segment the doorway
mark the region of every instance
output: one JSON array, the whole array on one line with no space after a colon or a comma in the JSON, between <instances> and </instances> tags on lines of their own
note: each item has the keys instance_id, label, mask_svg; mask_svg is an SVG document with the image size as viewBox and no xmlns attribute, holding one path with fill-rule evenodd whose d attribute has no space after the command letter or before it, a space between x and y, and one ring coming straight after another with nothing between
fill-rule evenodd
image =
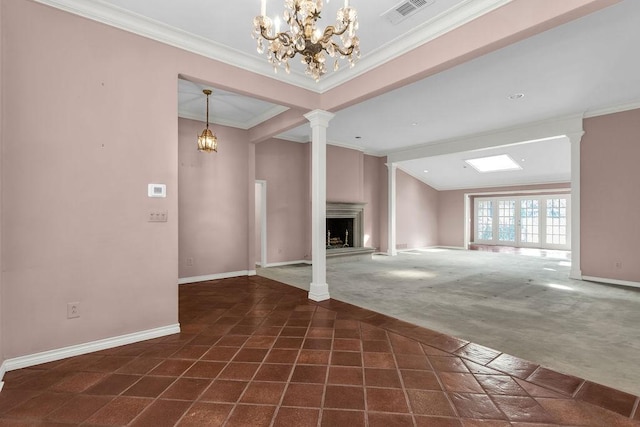
<instances>
[{"instance_id":1,"label":"doorway","mask_svg":"<svg viewBox=\"0 0 640 427\"><path fill-rule=\"evenodd\" d=\"M263 267L267 267L267 182L264 180L255 180L255 243L256 265Z\"/></svg>"}]
</instances>

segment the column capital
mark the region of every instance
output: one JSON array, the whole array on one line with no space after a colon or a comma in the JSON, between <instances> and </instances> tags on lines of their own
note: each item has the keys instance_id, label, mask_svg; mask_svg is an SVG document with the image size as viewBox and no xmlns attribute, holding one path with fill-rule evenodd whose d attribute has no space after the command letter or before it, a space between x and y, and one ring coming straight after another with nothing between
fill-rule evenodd
<instances>
[{"instance_id":1,"label":"column capital","mask_svg":"<svg viewBox=\"0 0 640 427\"><path fill-rule=\"evenodd\" d=\"M312 127L319 126L328 127L328 122L336 115L327 111L317 109L310 112L304 115L304 116L310 123Z\"/></svg>"},{"instance_id":2,"label":"column capital","mask_svg":"<svg viewBox=\"0 0 640 427\"><path fill-rule=\"evenodd\" d=\"M579 144L580 143L582 138L585 133L586 132L583 131L579 132L569 133L565 135L569 140L571 144L577 143Z\"/></svg>"}]
</instances>

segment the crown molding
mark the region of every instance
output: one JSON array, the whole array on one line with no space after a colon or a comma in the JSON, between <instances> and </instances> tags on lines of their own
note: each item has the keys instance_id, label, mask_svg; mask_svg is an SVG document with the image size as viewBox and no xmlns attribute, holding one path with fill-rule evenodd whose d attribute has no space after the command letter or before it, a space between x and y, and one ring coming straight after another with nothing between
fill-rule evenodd
<instances>
[{"instance_id":1,"label":"crown molding","mask_svg":"<svg viewBox=\"0 0 640 427\"><path fill-rule=\"evenodd\" d=\"M209 122L210 125L216 125L234 128L244 130L250 129L246 126L246 123L231 120L217 119L210 119ZM180 118L192 120L200 122L205 123L202 116L194 113L183 111L178 111L178 117Z\"/></svg>"},{"instance_id":2,"label":"crown molding","mask_svg":"<svg viewBox=\"0 0 640 427\"><path fill-rule=\"evenodd\" d=\"M248 54L127 10L99 0L34 0L37 2L166 44L270 78L321 94L369 71L417 47L465 24L508 3L513 0L468 0L422 24L413 30L394 39L369 53L353 69L345 68L325 75L321 81L317 83L299 71L293 69L289 75L275 74L264 58Z\"/></svg>"},{"instance_id":3,"label":"crown molding","mask_svg":"<svg viewBox=\"0 0 640 427\"><path fill-rule=\"evenodd\" d=\"M309 143L310 141L308 137L304 137L298 138L297 137L280 134L273 137L274 139L278 139L287 141L292 142L303 144Z\"/></svg>"},{"instance_id":4,"label":"crown molding","mask_svg":"<svg viewBox=\"0 0 640 427\"><path fill-rule=\"evenodd\" d=\"M405 33L367 53L347 74L342 72L325 75L318 85L320 94L338 86L412 50L420 46L460 27L488 13L509 3L514 0L467 0L445 11Z\"/></svg>"},{"instance_id":5,"label":"crown molding","mask_svg":"<svg viewBox=\"0 0 640 427\"><path fill-rule=\"evenodd\" d=\"M380 152L353 145L332 140L327 140L327 145L329 145L361 152L366 155L378 157L383 157L386 155ZM302 138L298 138L291 136L283 135L279 135L274 137L275 139L279 139L292 142L304 144L312 142L308 137Z\"/></svg>"},{"instance_id":6,"label":"crown molding","mask_svg":"<svg viewBox=\"0 0 640 427\"><path fill-rule=\"evenodd\" d=\"M212 125L213 124L235 128L244 130L248 130L255 126L260 124L290 109L287 107L277 105L271 108L270 109L246 122L237 121L228 119L222 119L219 117L214 116L214 118L209 120ZM201 116L185 110L179 109L178 113L178 117L199 121L204 123Z\"/></svg>"},{"instance_id":7,"label":"crown molding","mask_svg":"<svg viewBox=\"0 0 640 427\"><path fill-rule=\"evenodd\" d=\"M381 157L385 155L377 151L367 149L367 148L336 141L327 141L328 146L329 145L356 151L363 153L363 154L377 157Z\"/></svg>"},{"instance_id":8,"label":"crown molding","mask_svg":"<svg viewBox=\"0 0 640 427\"><path fill-rule=\"evenodd\" d=\"M640 100L620 105L603 108L585 112L584 118L590 118L622 112L636 109L640 109Z\"/></svg>"},{"instance_id":9,"label":"crown molding","mask_svg":"<svg viewBox=\"0 0 640 427\"><path fill-rule=\"evenodd\" d=\"M227 46L193 34L141 15L99 0L33 0L39 3L98 22L150 39L252 72L279 81L313 91L318 92L318 85L302 73L292 70L290 74L285 76L273 72L266 59L233 49Z\"/></svg>"},{"instance_id":10,"label":"crown molding","mask_svg":"<svg viewBox=\"0 0 640 427\"><path fill-rule=\"evenodd\" d=\"M251 119L250 121L246 122L247 130L262 123L284 112L289 110L291 108L283 106L276 105L263 113Z\"/></svg>"},{"instance_id":11,"label":"crown molding","mask_svg":"<svg viewBox=\"0 0 640 427\"><path fill-rule=\"evenodd\" d=\"M540 185L556 185L565 184L570 181L570 179L566 180L558 179L527 181L513 181L508 184L490 184L474 185L473 187L465 186L460 187L456 186L435 186L431 183L430 183L421 176L403 167L404 166L398 162L397 168L417 180L427 185L437 191L457 191L473 189L480 189L502 187L506 188L513 187L518 187ZM535 192L548 191L550 189L545 189L543 190L530 190ZM563 190L570 190L570 188L565 188L561 189L557 189L558 191ZM490 194L495 194L495 192L490 192Z\"/></svg>"}]
</instances>

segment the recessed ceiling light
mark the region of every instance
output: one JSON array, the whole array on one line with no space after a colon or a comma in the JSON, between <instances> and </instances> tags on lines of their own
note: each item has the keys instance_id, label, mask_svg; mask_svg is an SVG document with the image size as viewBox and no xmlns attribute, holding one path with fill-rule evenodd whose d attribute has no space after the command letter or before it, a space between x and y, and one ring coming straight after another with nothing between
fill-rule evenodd
<instances>
[{"instance_id":1,"label":"recessed ceiling light","mask_svg":"<svg viewBox=\"0 0 640 427\"><path fill-rule=\"evenodd\" d=\"M415 126L419 125L418 124L417 122L414 122L410 125Z\"/></svg>"},{"instance_id":2,"label":"recessed ceiling light","mask_svg":"<svg viewBox=\"0 0 640 427\"><path fill-rule=\"evenodd\" d=\"M507 97L511 100L516 100L524 98L524 93L516 93L511 95L510 95Z\"/></svg>"},{"instance_id":3,"label":"recessed ceiling light","mask_svg":"<svg viewBox=\"0 0 640 427\"><path fill-rule=\"evenodd\" d=\"M426 173L430 172L427 170L422 171L425 173Z\"/></svg>"},{"instance_id":4,"label":"recessed ceiling light","mask_svg":"<svg viewBox=\"0 0 640 427\"><path fill-rule=\"evenodd\" d=\"M505 154L501 155L479 158L464 160L466 162L479 172L483 173L490 172L518 170L523 168L515 162L510 156Z\"/></svg>"}]
</instances>

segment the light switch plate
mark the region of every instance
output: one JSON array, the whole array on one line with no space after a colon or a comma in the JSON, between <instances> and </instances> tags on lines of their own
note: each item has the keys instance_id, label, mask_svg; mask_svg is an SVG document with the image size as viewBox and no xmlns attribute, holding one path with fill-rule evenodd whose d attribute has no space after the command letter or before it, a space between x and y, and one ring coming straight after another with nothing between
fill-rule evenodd
<instances>
[{"instance_id":1,"label":"light switch plate","mask_svg":"<svg viewBox=\"0 0 640 427\"><path fill-rule=\"evenodd\" d=\"M148 222L167 222L168 218L168 211L166 210L157 210L153 211L150 211L148 217Z\"/></svg>"}]
</instances>

